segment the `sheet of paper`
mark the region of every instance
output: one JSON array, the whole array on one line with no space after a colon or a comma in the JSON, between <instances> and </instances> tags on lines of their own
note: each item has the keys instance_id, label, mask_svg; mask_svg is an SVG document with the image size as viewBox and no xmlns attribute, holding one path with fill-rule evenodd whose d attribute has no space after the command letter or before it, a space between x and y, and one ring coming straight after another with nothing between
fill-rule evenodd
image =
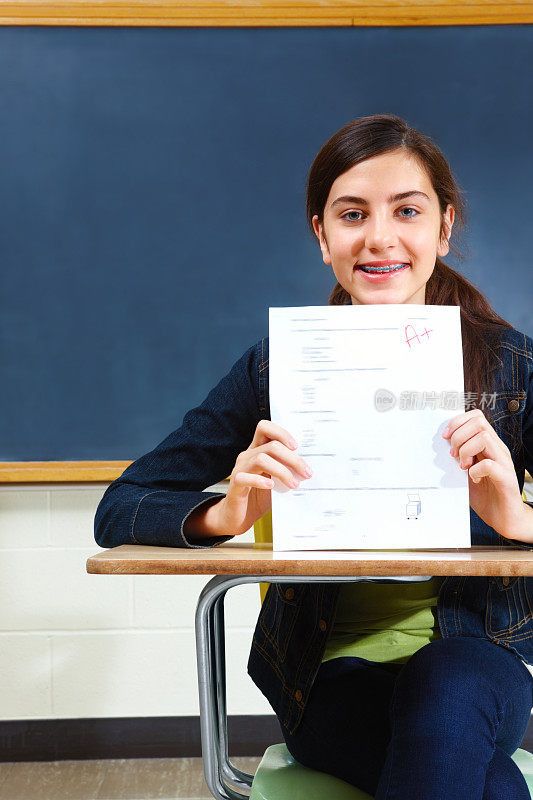
<instances>
[{"instance_id":1,"label":"sheet of paper","mask_svg":"<svg viewBox=\"0 0 533 800\"><path fill-rule=\"evenodd\" d=\"M269 383L271 418L294 436L300 454L314 471L311 479L302 479L298 489L290 489L276 479L272 495L273 550L450 548L471 546L468 476L449 453L450 443L440 435L448 421L465 411L463 365L459 307L412 304L358 305L269 308Z\"/></svg>"}]
</instances>

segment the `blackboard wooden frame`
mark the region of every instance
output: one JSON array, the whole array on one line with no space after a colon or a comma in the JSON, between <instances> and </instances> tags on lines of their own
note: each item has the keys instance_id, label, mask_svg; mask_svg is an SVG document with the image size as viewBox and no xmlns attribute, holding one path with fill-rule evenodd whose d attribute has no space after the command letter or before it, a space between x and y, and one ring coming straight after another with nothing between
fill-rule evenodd
<instances>
[{"instance_id":1,"label":"blackboard wooden frame","mask_svg":"<svg viewBox=\"0 0 533 800\"><path fill-rule=\"evenodd\" d=\"M130 26L246 26L379 26L527 24L532 22L533 14L530 0L480 0L466 3L449 0L314 0L193 0L189 2L170 0L78 0L23 0L19 2L0 0L0 25Z\"/></svg>"},{"instance_id":2,"label":"blackboard wooden frame","mask_svg":"<svg viewBox=\"0 0 533 800\"><path fill-rule=\"evenodd\" d=\"M171 0L65 0L23 0L19 2L0 0L0 26L59 26L214 27L409 26L511 25L533 23L533 7L530 0L481 0L465 3L449 0L339 0L196 0L189 2ZM107 483L118 477L131 462L117 461L58 461L52 462L0 462L0 484L55 483Z\"/></svg>"},{"instance_id":3,"label":"blackboard wooden frame","mask_svg":"<svg viewBox=\"0 0 533 800\"><path fill-rule=\"evenodd\" d=\"M0 484L11 484L84 483L109 483L121 474L132 461L67 461L29 462L0 462Z\"/></svg>"}]
</instances>

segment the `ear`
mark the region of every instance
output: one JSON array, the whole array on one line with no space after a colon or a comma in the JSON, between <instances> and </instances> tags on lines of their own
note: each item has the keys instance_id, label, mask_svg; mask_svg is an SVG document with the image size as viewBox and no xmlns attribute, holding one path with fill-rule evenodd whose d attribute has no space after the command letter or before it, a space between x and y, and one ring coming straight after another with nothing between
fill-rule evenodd
<instances>
[{"instance_id":1,"label":"ear","mask_svg":"<svg viewBox=\"0 0 533 800\"><path fill-rule=\"evenodd\" d=\"M323 260L326 265L331 265L331 259L328 246L324 234L323 227L318 221L318 215L314 215L312 219L313 227L316 235L319 240L320 246L322 252Z\"/></svg>"},{"instance_id":2,"label":"ear","mask_svg":"<svg viewBox=\"0 0 533 800\"><path fill-rule=\"evenodd\" d=\"M449 251L449 240L450 238L455 216L455 211L452 205L448 204L443 220L443 231L441 239L437 248L437 255L440 257L447 255Z\"/></svg>"}]
</instances>

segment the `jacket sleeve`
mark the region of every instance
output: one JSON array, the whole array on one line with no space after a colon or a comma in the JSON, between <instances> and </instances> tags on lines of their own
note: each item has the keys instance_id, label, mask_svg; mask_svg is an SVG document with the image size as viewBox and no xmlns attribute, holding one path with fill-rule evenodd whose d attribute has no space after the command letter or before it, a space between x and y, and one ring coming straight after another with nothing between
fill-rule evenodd
<instances>
[{"instance_id":1,"label":"jacket sleeve","mask_svg":"<svg viewBox=\"0 0 533 800\"><path fill-rule=\"evenodd\" d=\"M152 450L135 461L108 487L97 508L94 524L95 541L102 547L112 547L123 544L137 544L179 547L209 547L219 545L233 537L229 535L204 539L191 543L183 533L184 523L193 510L202 505L208 506L223 497L223 493L201 491L207 487L227 477L232 471L238 454L250 446L258 421L262 418L265 404L260 395L260 372L265 340L260 340L250 347L211 391L200 405L188 411L183 418L182 425Z\"/></svg>"}]
</instances>

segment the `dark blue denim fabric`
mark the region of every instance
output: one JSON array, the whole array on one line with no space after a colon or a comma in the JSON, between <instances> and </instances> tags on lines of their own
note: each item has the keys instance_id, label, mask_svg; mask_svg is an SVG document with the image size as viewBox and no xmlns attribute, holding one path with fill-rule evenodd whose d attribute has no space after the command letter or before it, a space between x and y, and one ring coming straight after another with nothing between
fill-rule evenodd
<instances>
[{"instance_id":1,"label":"dark blue denim fabric","mask_svg":"<svg viewBox=\"0 0 533 800\"><path fill-rule=\"evenodd\" d=\"M183 523L195 508L218 501L223 494L201 491L229 476L239 453L249 447L259 419L270 419L268 372L268 338L263 338L245 352L199 406L186 412L181 426L150 452L139 458L106 490L95 516L95 540L102 548L124 544L141 544L180 547L217 547L232 536L189 541L183 533ZM248 665L249 674L271 704L283 726L292 733L300 722L334 621L340 583L270 585L258 619ZM529 664L533 664L533 577L446 577L441 586L436 610L442 638L467 636L488 639L514 652ZM533 339L514 329L502 329L500 340L493 347L499 358L498 368L489 385L498 393L495 410L490 410L492 426L510 449L521 491L523 487L525 467L533 475ZM531 550L533 545L504 538L470 510L472 545L511 546Z\"/></svg>"},{"instance_id":2,"label":"dark blue denim fabric","mask_svg":"<svg viewBox=\"0 0 533 800\"><path fill-rule=\"evenodd\" d=\"M384 664L357 657L339 657L321 664L299 726L293 734L283 731L287 747L295 759L306 766L333 775L365 791L377 800L531 800L524 776L511 757L521 743L528 723L533 702L533 678L522 661L509 651L485 639L463 636L439 639L425 645L404 664Z\"/></svg>"}]
</instances>

